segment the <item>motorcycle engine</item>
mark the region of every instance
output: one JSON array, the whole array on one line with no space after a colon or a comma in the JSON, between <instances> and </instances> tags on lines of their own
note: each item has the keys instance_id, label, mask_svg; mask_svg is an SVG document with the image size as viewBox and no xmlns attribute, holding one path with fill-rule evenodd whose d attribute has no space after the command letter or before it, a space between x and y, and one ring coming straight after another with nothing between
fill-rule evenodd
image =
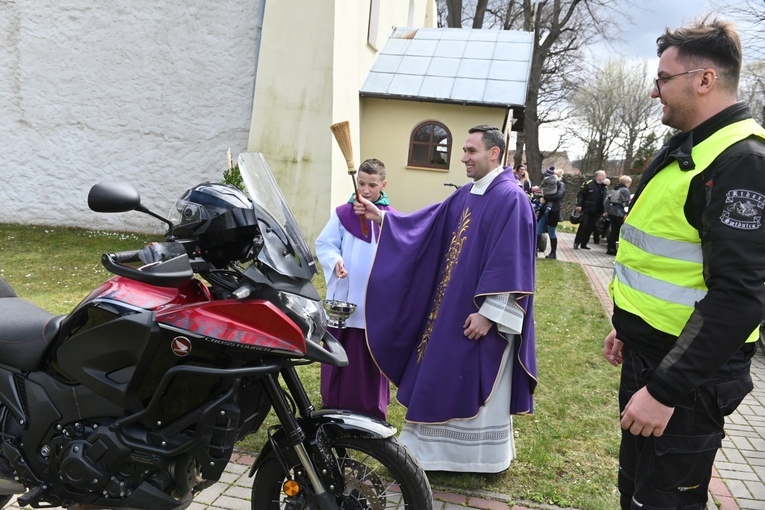
<instances>
[{"instance_id":1,"label":"motorcycle engine","mask_svg":"<svg viewBox=\"0 0 765 510\"><path fill-rule=\"evenodd\" d=\"M105 508L117 507L154 508L156 504L170 509L174 502L182 506L181 500L190 500L193 490L199 490L214 482L208 482L202 478L198 464L190 454L173 457L152 454L130 448L108 425L76 423L64 427L59 425L49 443L39 446L34 459L26 459L21 441L5 439L4 449L12 453L10 462L0 455L0 477L7 471L11 480L15 476L30 489L19 502L36 507L42 502L56 506L67 506L74 502ZM30 469L30 461L38 468L33 471L45 473L42 482ZM13 436L21 437L22 430L14 430ZM108 501L114 501L113 506L104 504Z\"/></svg>"},{"instance_id":2,"label":"motorcycle engine","mask_svg":"<svg viewBox=\"0 0 765 510\"><path fill-rule=\"evenodd\" d=\"M51 442L51 454L60 481L71 490L77 492L96 492L107 498L124 499L143 483L148 483L164 492L168 492L177 497L181 497L191 492L195 485L200 482L201 478L193 460L190 456L172 458L135 451L120 440L117 435L106 427L76 423L62 429L62 433Z\"/></svg>"}]
</instances>

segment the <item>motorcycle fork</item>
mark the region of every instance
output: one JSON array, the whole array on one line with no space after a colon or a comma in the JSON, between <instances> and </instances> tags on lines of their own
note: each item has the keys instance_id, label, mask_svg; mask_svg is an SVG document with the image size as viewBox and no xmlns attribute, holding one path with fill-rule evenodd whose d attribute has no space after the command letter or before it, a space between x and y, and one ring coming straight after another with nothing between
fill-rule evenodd
<instances>
[{"instance_id":1,"label":"motorcycle fork","mask_svg":"<svg viewBox=\"0 0 765 510\"><path fill-rule=\"evenodd\" d=\"M315 410L307 394L294 366L288 366L281 369L281 374L290 393L295 402L299 415L304 418L310 418Z\"/></svg>"},{"instance_id":2,"label":"motorcycle fork","mask_svg":"<svg viewBox=\"0 0 765 510\"><path fill-rule=\"evenodd\" d=\"M264 378L264 386L271 400L273 409L283 428L287 445L293 449L299 460L313 488L313 497L321 510L339 510L334 496L326 489L316 468L307 451L303 442L306 438L306 434L298 423L282 390L276 379L271 373ZM296 372L294 367L287 367L281 371L290 392L297 401L298 408L301 415L305 417L313 409ZM289 467L284 465L285 470ZM275 449L278 451L278 444Z\"/></svg>"}]
</instances>

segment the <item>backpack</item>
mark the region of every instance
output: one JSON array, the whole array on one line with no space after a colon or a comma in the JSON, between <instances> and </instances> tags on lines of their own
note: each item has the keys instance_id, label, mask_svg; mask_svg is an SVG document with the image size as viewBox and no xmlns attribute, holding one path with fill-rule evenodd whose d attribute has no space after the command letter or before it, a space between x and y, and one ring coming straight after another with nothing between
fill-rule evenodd
<instances>
[{"instance_id":1,"label":"backpack","mask_svg":"<svg viewBox=\"0 0 765 510\"><path fill-rule=\"evenodd\" d=\"M620 217L626 216L625 206L620 187L609 191L604 201L604 205L607 213L613 216Z\"/></svg>"}]
</instances>

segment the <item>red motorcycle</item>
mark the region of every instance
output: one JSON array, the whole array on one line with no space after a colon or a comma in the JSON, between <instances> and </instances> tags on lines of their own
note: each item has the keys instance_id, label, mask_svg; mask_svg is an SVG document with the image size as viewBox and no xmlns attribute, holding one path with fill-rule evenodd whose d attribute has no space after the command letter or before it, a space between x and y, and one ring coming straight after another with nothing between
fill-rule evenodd
<instances>
[{"instance_id":1,"label":"red motorcycle","mask_svg":"<svg viewBox=\"0 0 765 510\"><path fill-rule=\"evenodd\" d=\"M385 422L342 410L315 410L295 368L313 362L347 365L344 349L326 330L326 318L311 277L317 272L312 254L262 155L240 154L239 165L248 193L224 184L203 183L185 192L167 219L144 207L135 188L124 182L100 182L89 191L89 207L96 212L142 211L169 224L166 240L135 251L103 254L101 263L115 275L85 298L68 316L55 316L16 296L5 281L0 281L0 508L17 495L20 506L90 509L183 509L190 505L195 494L219 480L238 440L259 429L272 408L280 424L269 428L267 441L252 468L252 509L333 510L401 508L431 510L431 490L424 472L394 436L395 428Z\"/></svg>"}]
</instances>

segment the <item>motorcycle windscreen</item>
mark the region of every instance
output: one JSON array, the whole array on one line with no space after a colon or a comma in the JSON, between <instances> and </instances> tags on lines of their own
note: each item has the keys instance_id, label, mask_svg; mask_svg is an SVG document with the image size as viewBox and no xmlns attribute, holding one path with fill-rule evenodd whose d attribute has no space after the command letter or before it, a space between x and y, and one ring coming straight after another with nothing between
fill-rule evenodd
<instances>
[{"instance_id":1,"label":"motorcycle windscreen","mask_svg":"<svg viewBox=\"0 0 765 510\"><path fill-rule=\"evenodd\" d=\"M281 274L292 277L311 279L317 270L314 258L306 240L294 216L268 166L262 153L253 152L251 153L241 153L238 158L239 171L255 210L264 244L258 255L259 260Z\"/></svg>"}]
</instances>

